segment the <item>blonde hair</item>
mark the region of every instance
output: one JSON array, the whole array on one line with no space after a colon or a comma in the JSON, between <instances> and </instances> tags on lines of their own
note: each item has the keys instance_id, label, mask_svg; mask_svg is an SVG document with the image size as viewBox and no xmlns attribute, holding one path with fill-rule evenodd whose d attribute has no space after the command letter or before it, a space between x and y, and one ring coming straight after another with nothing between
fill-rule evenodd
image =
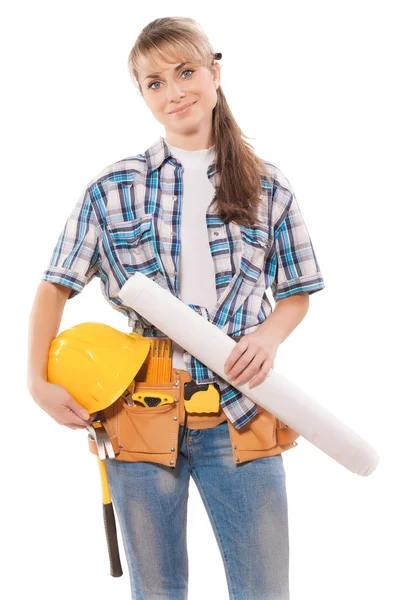
<instances>
[{"instance_id":1,"label":"blonde hair","mask_svg":"<svg viewBox=\"0 0 400 600\"><path fill-rule=\"evenodd\" d=\"M223 221L234 221L240 225L250 226L260 222L257 218L257 207L260 201L262 175L272 184L266 165L255 153L252 145L243 139L245 137L232 114L220 84L217 91L217 104L213 110L212 125L212 135L216 153L217 168L220 174L220 180L216 190L216 206L217 216ZM191 18L177 17L164 17L150 22L140 33L129 55L128 68L134 84L142 95L142 91L139 81L139 72L147 68L157 71L158 65L152 58L153 52L164 61L171 64L185 62L202 65L212 71L215 63L215 53L206 35L198 23Z\"/></svg>"}]
</instances>

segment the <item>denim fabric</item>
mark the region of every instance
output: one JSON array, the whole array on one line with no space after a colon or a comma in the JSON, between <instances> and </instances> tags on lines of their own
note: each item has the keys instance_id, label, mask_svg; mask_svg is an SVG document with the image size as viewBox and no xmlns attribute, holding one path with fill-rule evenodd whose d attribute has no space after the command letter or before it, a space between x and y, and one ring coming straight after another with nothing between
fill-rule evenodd
<instances>
[{"instance_id":1,"label":"denim fabric","mask_svg":"<svg viewBox=\"0 0 400 600\"><path fill-rule=\"evenodd\" d=\"M224 564L230 600L289 600L289 547L286 478L282 454L237 464L233 460L228 424L224 422L213 428L187 430L181 448L176 467L172 468L155 463L106 460L109 484L114 508L120 525L129 572L132 600L188 600L188 560L186 532L189 481L192 476L202 498L215 534Z\"/></svg>"}]
</instances>

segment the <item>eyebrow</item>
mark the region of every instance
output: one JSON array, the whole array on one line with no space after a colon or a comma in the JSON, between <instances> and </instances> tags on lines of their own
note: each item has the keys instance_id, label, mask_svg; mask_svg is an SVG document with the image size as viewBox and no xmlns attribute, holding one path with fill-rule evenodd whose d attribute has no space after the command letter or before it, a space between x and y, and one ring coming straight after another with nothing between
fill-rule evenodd
<instances>
[{"instance_id":1,"label":"eyebrow","mask_svg":"<svg viewBox=\"0 0 400 600\"><path fill-rule=\"evenodd\" d=\"M177 71L186 64L190 64L188 62L184 62L175 67L174 71L176 72ZM156 74L152 74L145 77L143 81L148 78L151 78L158 77L162 74L158 73L154 73Z\"/></svg>"}]
</instances>

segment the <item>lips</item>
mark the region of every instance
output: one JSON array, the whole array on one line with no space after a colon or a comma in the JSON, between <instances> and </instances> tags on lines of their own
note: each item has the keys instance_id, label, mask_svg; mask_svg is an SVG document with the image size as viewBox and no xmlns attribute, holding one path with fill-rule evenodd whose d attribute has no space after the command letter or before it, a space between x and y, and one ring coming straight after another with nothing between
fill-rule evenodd
<instances>
[{"instance_id":1,"label":"lips","mask_svg":"<svg viewBox=\"0 0 400 600\"><path fill-rule=\"evenodd\" d=\"M184 109L187 108L195 103L196 102L191 102L193 103L189 103L182 106L177 109L174 110L169 113L170 114L177 113L175 112L180 112Z\"/></svg>"}]
</instances>

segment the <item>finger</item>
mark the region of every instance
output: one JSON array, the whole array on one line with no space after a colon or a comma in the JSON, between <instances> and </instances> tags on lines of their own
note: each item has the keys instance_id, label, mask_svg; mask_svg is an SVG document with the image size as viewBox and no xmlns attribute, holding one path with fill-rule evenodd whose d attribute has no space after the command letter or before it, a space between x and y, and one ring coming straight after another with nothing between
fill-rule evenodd
<instances>
[{"instance_id":1,"label":"finger","mask_svg":"<svg viewBox=\"0 0 400 600\"><path fill-rule=\"evenodd\" d=\"M236 345L229 356L224 366L226 375L230 374L230 370L232 367L245 351L247 350L249 343L245 338L242 338Z\"/></svg>"},{"instance_id":2,"label":"finger","mask_svg":"<svg viewBox=\"0 0 400 600\"><path fill-rule=\"evenodd\" d=\"M84 424L79 424L73 421L68 421L66 422L62 422L59 424L63 425L72 429L86 429L87 427L90 423Z\"/></svg>"},{"instance_id":3,"label":"finger","mask_svg":"<svg viewBox=\"0 0 400 600\"><path fill-rule=\"evenodd\" d=\"M266 359L268 360L265 360L259 372L249 383L249 388L252 388L258 385L264 381L270 369L272 368L270 359Z\"/></svg>"},{"instance_id":4,"label":"finger","mask_svg":"<svg viewBox=\"0 0 400 600\"><path fill-rule=\"evenodd\" d=\"M259 366L264 361L266 357L265 353L256 346L250 344L246 351L240 358L232 368L230 374L226 377L228 377L230 381L236 380L252 362L256 356ZM253 367L255 364L253 362Z\"/></svg>"},{"instance_id":5,"label":"finger","mask_svg":"<svg viewBox=\"0 0 400 600\"><path fill-rule=\"evenodd\" d=\"M90 416L90 415L87 410L83 407L71 396L67 405L65 406L75 414L80 420L85 421L89 420Z\"/></svg>"},{"instance_id":6,"label":"finger","mask_svg":"<svg viewBox=\"0 0 400 600\"><path fill-rule=\"evenodd\" d=\"M93 422L88 422L78 423L73 419L71 417L63 421L59 421L59 424L63 425L72 429L87 429L89 425Z\"/></svg>"},{"instance_id":7,"label":"finger","mask_svg":"<svg viewBox=\"0 0 400 600\"><path fill-rule=\"evenodd\" d=\"M77 426L81 428L85 427L92 422L90 418L86 419L83 419L78 415L70 408L67 405L64 409L62 417L64 424L68 424L68 427L72 425Z\"/></svg>"},{"instance_id":8,"label":"finger","mask_svg":"<svg viewBox=\"0 0 400 600\"><path fill-rule=\"evenodd\" d=\"M259 373L260 368L264 361L266 357L260 357L259 355L255 355L253 359L246 367L242 372L238 374L239 375L230 382L234 385L241 385L249 381L253 377Z\"/></svg>"}]
</instances>

